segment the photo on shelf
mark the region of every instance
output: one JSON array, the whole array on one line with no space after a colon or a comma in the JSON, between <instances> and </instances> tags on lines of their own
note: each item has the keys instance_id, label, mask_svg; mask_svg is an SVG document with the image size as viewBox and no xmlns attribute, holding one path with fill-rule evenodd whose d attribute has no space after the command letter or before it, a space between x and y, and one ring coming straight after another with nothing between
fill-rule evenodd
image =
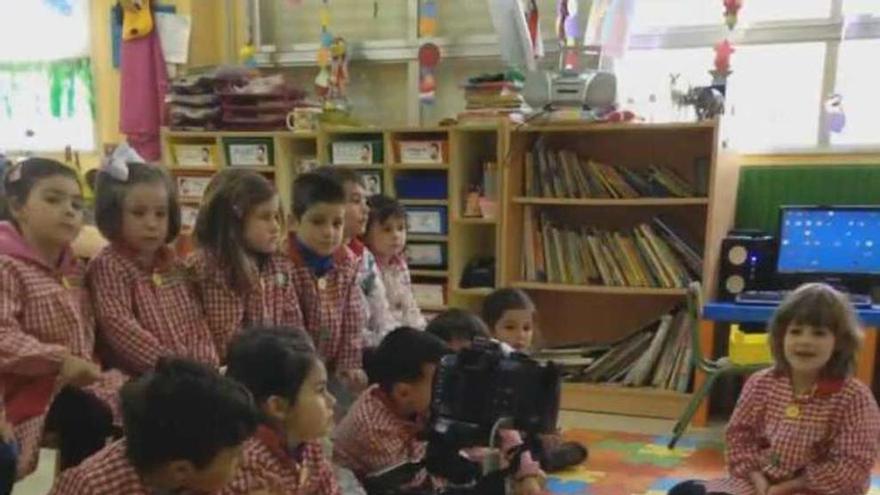
<instances>
[{"instance_id":1,"label":"photo on shelf","mask_svg":"<svg viewBox=\"0 0 880 495\"><path fill-rule=\"evenodd\" d=\"M207 187L210 182L211 178L210 176L182 176L177 178L178 193L180 197L185 198L201 199L204 194Z\"/></svg>"},{"instance_id":2,"label":"photo on shelf","mask_svg":"<svg viewBox=\"0 0 880 495\"><path fill-rule=\"evenodd\" d=\"M236 139L228 138L225 143L228 162L229 166L254 167L274 166L272 140L263 138L244 138Z\"/></svg>"},{"instance_id":3,"label":"photo on shelf","mask_svg":"<svg viewBox=\"0 0 880 495\"><path fill-rule=\"evenodd\" d=\"M400 141L398 144L399 148L400 162L408 164L439 164L444 162L444 142L439 140L434 140L430 141Z\"/></svg>"},{"instance_id":4,"label":"photo on shelf","mask_svg":"<svg viewBox=\"0 0 880 495\"><path fill-rule=\"evenodd\" d=\"M191 230L194 228L198 214L198 208L194 206L186 205L181 205L181 226L183 230Z\"/></svg>"},{"instance_id":5,"label":"photo on shelf","mask_svg":"<svg viewBox=\"0 0 880 495\"><path fill-rule=\"evenodd\" d=\"M446 254L446 247L445 243L408 243L405 250L408 265L412 268L437 269L441 269L446 268L447 263Z\"/></svg>"},{"instance_id":6,"label":"photo on shelf","mask_svg":"<svg viewBox=\"0 0 880 495\"><path fill-rule=\"evenodd\" d=\"M174 149L177 166L184 167L198 167L209 168L213 167L215 162L213 145L189 144L185 145L175 145Z\"/></svg>"},{"instance_id":7,"label":"photo on shelf","mask_svg":"<svg viewBox=\"0 0 880 495\"><path fill-rule=\"evenodd\" d=\"M338 141L332 143L331 148L332 164L337 165L368 165L379 164L382 162L381 151L381 141Z\"/></svg>"},{"instance_id":8,"label":"photo on shelf","mask_svg":"<svg viewBox=\"0 0 880 495\"><path fill-rule=\"evenodd\" d=\"M426 307L424 306L433 307L443 306L446 304L445 297L445 288L443 284L413 283L411 285L413 296L419 306Z\"/></svg>"},{"instance_id":9,"label":"photo on shelf","mask_svg":"<svg viewBox=\"0 0 880 495\"><path fill-rule=\"evenodd\" d=\"M368 196L378 195L383 193L383 172L376 170L358 170L358 172L363 179Z\"/></svg>"},{"instance_id":10,"label":"photo on shelf","mask_svg":"<svg viewBox=\"0 0 880 495\"><path fill-rule=\"evenodd\" d=\"M407 232L411 234L440 235L445 235L447 232L447 208L444 206L406 206L407 226Z\"/></svg>"}]
</instances>

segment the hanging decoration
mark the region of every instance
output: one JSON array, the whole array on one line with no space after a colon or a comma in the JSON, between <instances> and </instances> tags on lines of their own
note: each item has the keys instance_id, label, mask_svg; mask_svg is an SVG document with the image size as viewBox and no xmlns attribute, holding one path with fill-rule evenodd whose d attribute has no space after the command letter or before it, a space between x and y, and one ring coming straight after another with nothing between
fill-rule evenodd
<instances>
[{"instance_id":1,"label":"hanging decoration","mask_svg":"<svg viewBox=\"0 0 880 495\"><path fill-rule=\"evenodd\" d=\"M433 43L425 43L420 47L418 55L419 59L420 67L419 94L421 102L425 104L433 104L436 96L436 84L435 71L441 57L439 48Z\"/></svg>"},{"instance_id":2,"label":"hanging decoration","mask_svg":"<svg viewBox=\"0 0 880 495\"><path fill-rule=\"evenodd\" d=\"M578 30L578 0L559 0L557 6L557 20L556 24L557 36L561 47L564 48L576 46L579 33ZM571 69L576 68L579 64L578 50L568 49L570 50L563 50L563 58L562 63L564 68Z\"/></svg>"},{"instance_id":3,"label":"hanging decoration","mask_svg":"<svg viewBox=\"0 0 880 495\"><path fill-rule=\"evenodd\" d=\"M713 78L712 85L716 87L722 94L726 94L725 87L728 76L732 73L730 61L730 57L735 51L730 40L731 34L737 23L739 11L742 7L744 0L722 0L724 11L724 18L728 31L724 39L718 42L714 47L715 54L714 63L714 69L709 72Z\"/></svg>"},{"instance_id":4,"label":"hanging decoration","mask_svg":"<svg viewBox=\"0 0 880 495\"><path fill-rule=\"evenodd\" d=\"M846 124L846 116L842 102L842 95L837 93L836 93L829 96L825 101L826 123L830 132L832 133L839 134L843 132Z\"/></svg>"},{"instance_id":5,"label":"hanging decoration","mask_svg":"<svg viewBox=\"0 0 880 495\"><path fill-rule=\"evenodd\" d=\"M733 30L738 22L738 13L742 6L743 0L723 0L725 10L724 14L725 22L729 30Z\"/></svg>"},{"instance_id":6,"label":"hanging decoration","mask_svg":"<svg viewBox=\"0 0 880 495\"><path fill-rule=\"evenodd\" d=\"M330 50L333 43L333 37L329 30L330 19L329 4L329 0L322 0L322 4L319 10L319 20L321 29L320 38L320 45L317 54L316 60L319 68L319 72L315 80L316 91L319 96L325 99L329 96L330 86L330 69L331 55Z\"/></svg>"},{"instance_id":7,"label":"hanging decoration","mask_svg":"<svg viewBox=\"0 0 880 495\"><path fill-rule=\"evenodd\" d=\"M426 0L420 5L419 18L419 33L420 37L432 37L436 36L437 30L437 21L438 17L436 1L434 0Z\"/></svg>"}]
</instances>

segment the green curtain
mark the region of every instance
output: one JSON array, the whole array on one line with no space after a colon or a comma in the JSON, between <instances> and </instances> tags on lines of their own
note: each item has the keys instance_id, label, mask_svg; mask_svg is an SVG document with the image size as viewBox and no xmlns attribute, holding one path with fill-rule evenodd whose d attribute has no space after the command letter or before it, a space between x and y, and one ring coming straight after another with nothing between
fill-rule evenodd
<instances>
[{"instance_id":1,"label":"green curtain","mask_svg":"<svg viewBox=\"0 0 880 495\"><path fill-rule=\"evenodd\" d=\"M88 57L44 62L4 63L0 61L0 109L8 119L14 118L14 110L17 105L12 103L23 94L40 95L34 103L38 105L47 104L50 113L55 119L70 118L83 111L88 111L93 119L95 114L94 88L91 64ZM25 81L46 80L47 92L29 90L24 91L22 85ZM88 109L77 107L78 96L86 96L83 100L87 102ZM77 91L85 91L86 95L77 95ZM44 103L42 96L48 94L48 99Z\"/></svg>"}]
</instances>

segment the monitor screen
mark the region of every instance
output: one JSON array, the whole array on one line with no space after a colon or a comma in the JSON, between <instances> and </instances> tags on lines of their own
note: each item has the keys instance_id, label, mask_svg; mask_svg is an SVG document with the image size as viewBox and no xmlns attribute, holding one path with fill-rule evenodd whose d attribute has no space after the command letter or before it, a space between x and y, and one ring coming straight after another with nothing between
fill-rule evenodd
<instances>
[{"instance_id":1,"label":"monitor screen","mask_svg":"<svg viewBox=\"0 0 880 495\"><path fill-rule=\"evenodd\" d=\"M867 276L880 275L880 206L856 207L839 206L817 207L794 207L786 206L781 209L777 271L783 274L825 274Z\"/></svg>"}]
</instances>

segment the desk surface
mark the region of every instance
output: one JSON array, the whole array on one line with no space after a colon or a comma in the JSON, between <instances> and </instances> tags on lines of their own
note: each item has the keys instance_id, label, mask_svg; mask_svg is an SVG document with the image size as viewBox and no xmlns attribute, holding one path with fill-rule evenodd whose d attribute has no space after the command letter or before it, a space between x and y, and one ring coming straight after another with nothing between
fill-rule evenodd
<instances>
[{"instance_id":1,"label":"desk surface","mask_svg":"<svg viewBox=\"0 0 880 495\"><path fill-rule=\"evenodd\" d=\"M761 323L769 320L776 308L774 305L747 305L725 302L712 302L703 307L703 319L719 322L744 323ZM875 305L870 309L857 310L857 314L865 326L880 327L880 306Z\"/></svg>"}]
</instances>

